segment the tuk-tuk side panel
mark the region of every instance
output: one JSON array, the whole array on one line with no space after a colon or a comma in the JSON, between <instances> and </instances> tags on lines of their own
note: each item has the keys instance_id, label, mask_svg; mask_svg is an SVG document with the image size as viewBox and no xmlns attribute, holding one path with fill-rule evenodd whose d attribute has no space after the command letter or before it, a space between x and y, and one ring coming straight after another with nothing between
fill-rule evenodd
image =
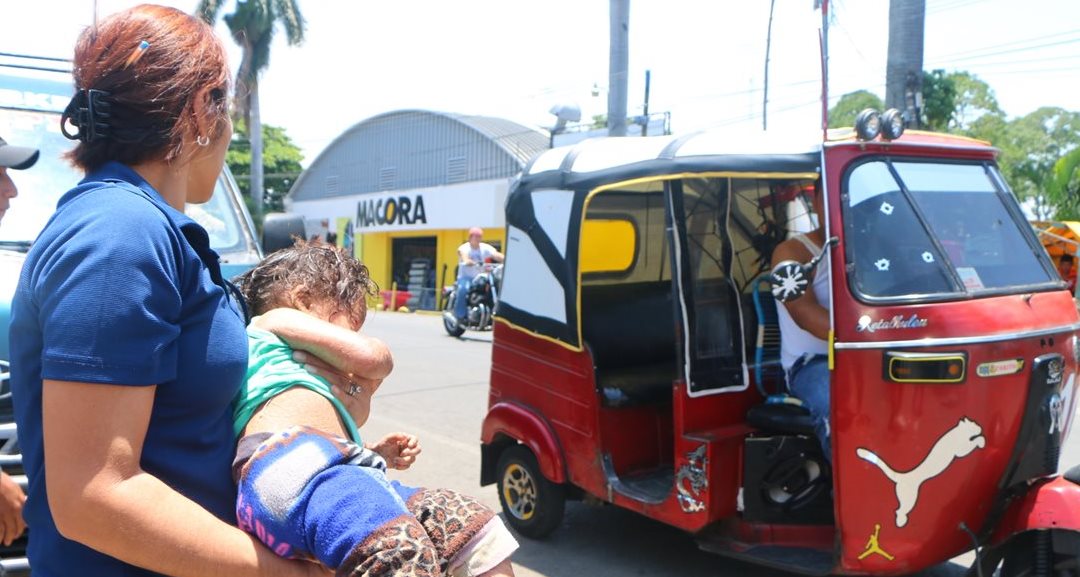
<instances>
[{"instance_id":1,"label":"tuk-tuk side panel","mask_svg":"<svg viewBox=\"0 0 1080 577\"><path fill-rule=\"evenodd\" d=\"M609 455L615 472L621 475L663 467L671 467L673 462L673 425L670 404L649 404L645 405L614 408L603 407L599 409L600 438L599 443L603 451Z\"/></svg>"},{"instance_id":2,"label":"tuk-tuk side panel","mask_svg":"<svg viewBox=\"0 0 1080 577\"><path fill-rule=\"evenodd\" d=\"M598 403L591 363L587 352L574 350L511 326L502 319L496 318L493 333L492 367L489 397L489 408L500 402L512 402L528 407L544 417L554 433L563 452L568 480L573 484L598 496L604 495L606 483L600 466Z\"/></svg>"},{"instance_id":3,"label":"tuk-tuk side panel","mask_svg":"<svg viewBox=\"0 0 1080 577\"><path fill-rule=\"evenodd\" d=\"M676 431L678 435L676 445L676 471L685 466L692 466L691 454L702 446L706 447L708 459L705 463L708 481L707 522L736 515L738 493L741 487L744 438L753 430L746 423L745 415L749 408L760 401L760 395L754 390L691 398L687 393L685 383L681 380L676 383L674 416Z\"/></svg>"}]
</instances>

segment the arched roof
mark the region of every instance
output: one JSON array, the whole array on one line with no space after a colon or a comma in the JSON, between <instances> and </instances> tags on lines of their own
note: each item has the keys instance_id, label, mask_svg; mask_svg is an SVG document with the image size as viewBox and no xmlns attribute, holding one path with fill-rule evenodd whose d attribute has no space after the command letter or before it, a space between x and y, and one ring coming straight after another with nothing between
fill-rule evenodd
<instances>
[{"instance_id":1,"label":"arched roof","mask_svg":"<svg viewBox=\"0 0 1080 577\"><path fill-rule=\"evenodd\" d=\"M422 110L399 110L378 115L357 123L338 136L312 163L296 182L289 193L292 200L310 200L381 191L421 188L515 176L536 156L549 147L548 135L506 119Z\"/></svg>"}]
</instances>

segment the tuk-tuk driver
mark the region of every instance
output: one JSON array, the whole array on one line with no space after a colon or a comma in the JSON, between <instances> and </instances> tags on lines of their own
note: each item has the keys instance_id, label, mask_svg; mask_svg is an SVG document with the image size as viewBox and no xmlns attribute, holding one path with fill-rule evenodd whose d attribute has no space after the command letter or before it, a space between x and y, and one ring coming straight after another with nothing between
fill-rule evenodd
<instances>
[{"instance_id":1,"label":"tuk-tuk driver","mask_svg":"<svg viewBox=\"0 0 1080 577\"><path fill-rule=\"evenodd\" d=\"M781 363L787 376L788 389L792 395L801 400L810 412L815 424L815 431L821 443L825 457L831 461L829 421L830 399L830 378L827 360L828 348L827 340L830 326L829 313L829 291L830 273L827 263L823 263L812 271L811 290L777 307L779 325L781 333ZM812 202L816 220L816 228L809 233L800 233L781 243L773 250L772 267L787 259L805 263L822 252L825 241L823 201L819 183L815 183Z\"/></svg>"}]
</instances>

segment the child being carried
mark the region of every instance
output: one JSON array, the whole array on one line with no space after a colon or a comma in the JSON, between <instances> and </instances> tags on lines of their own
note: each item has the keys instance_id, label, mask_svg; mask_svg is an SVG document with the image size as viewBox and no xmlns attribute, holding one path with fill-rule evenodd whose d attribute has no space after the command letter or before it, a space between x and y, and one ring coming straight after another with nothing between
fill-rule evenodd
<instances>
[{"instance_id":1,"label":"child being carried","mask_svg":"<svg viewBox=\"0 0 1080 577\"><path fill-rule=\"evenodd\" d=\"M233 473L238 485L237 514L239 527L255 535L280 556L316 560L335 570L337 575L362 576L512 575L509 557L518 544L492 510L469 497L450 491L409 487L387 479L386 467L407 469L421 451L415 437L397 432L365 447L358 430L369 417L371 397L392 368L391 354L383 342L358 333L367 315L366 298L378 294L365 266L342 249L330 244L298 242L296 246L276 252L237 280L254 318L249 329L249 368L246 382L237 399L234 423L238 441ZM323 335L319 343L304 342L304 351L291 349L289 327L304 327L297 322L307 323L306 335ZM345 380L343 388L329 382Z\"/></svg>"}]
</instances>

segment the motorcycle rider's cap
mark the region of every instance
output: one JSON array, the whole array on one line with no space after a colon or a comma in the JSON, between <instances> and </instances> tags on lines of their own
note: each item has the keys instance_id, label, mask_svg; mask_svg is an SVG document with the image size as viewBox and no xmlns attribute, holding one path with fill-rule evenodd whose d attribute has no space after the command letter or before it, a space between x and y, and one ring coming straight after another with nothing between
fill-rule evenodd
<instances>
[{"instance_id":1,"label":"motorcycle rider's cap","mask_svg":"<svg viewBox=\"0 0 1080 577\"><path fill-rule=\"evenodd\" d=\"M9 145L1 136L0 139L0 167L9 168L19 170L27 169L35 164L39 156L39 151L36 149Z\"/></svg>"}]
</instances>

